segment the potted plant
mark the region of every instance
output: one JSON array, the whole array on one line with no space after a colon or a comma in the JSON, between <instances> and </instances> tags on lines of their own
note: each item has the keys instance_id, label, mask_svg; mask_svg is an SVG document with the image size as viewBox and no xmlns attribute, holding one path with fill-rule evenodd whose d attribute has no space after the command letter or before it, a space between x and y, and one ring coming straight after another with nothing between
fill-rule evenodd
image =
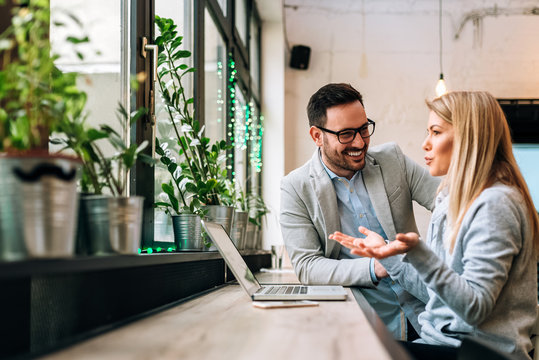
<instances>
[{"instance_id":1,"label":"potted plant","mask_svg":"<svg viewBox=\"0 0 539 360\"><path fill-rule=\"evenodd\" d=\"M48 149L49 136L61 120L70 114L86 96L76 88L77 73L64 73L57 68L54 63L58 56L51 53L51 46L49 40L50 13L48 0L28 2L14 9L11 25L0 36L0 171L0 250L0 259L20 259L26 257L52 257L72 255L74 247L75 220L77 215L76 183L81 161L64 155L49 154ZM69 41L76 43L85 41L72 37Z\"/></svg>"},{"instance_id":2,"label":"potted plant","mask_svg":"<svg viewBox=\"0 0 539 360\"><path fill-rule=\"evenodd\" d=\"M157 206L173 210L176 214L203 215L207 216L210 220L222 223L227 231L230 231L233 212L233 207L227 205L231 198L227 188L226 151L231 148L224 140L216 142L210 146L210 139L203 136L204 130L193 114L192 106L194 102L193 98L187 96L183 83L184 77L196 71L183 62L191 56L190 52L181 48L183 38L178 34L173 20L156 16L155 21L160 33L155 40L159 50L158 63L158 82L168 119L173 129L173 138L158 142L156 149L162 163L171 175L172 181L161 185L169 200L169 203L158 202Z\"/></svg>"},{"instance_id":3,"label":"potted plant","mask_svg":"<svg viewBox=\"0 0 539 360\"><path fill-rule=\"evenodd\" d=\"M246 233L246 248L253 249L261 249L261 235L262 223L269 211L263 199L259 194L249 193L247 197L248 197L248 210L249 216Z\"/></svg>"},{"instance_id":4,"label":"potted plant","mask_svg":"<svg viewBox=\"0 0 539 360\"><path fill-rule=\"evenodd\" d=\"M230 190L235 208L231 232L230 233L231 238L238 249L243 249L247 248L246 243L247 239L246 234L248 219L248 198L240 185L235 182L230 182Z\"/></svg>"},{"instance_id":5,"label":"potted plant","mask_svg":"<svg viewBox=\"0 0 539 360\"><path fill-rule=\"evenodd\" d=\"M203 208L199 198L190 194L186 189L186 185L189 181L178 165L176 159L171 153L166 151L156 138L156 152L160 157L160 162L166 167L170 174L171 180L167 183L163 183L161 187L165 195L167 200L155 202L155 206L162 209L172 217L176 250L181 251L193 251L202 250L203 246L202 242L200 221L206 212Z\"/></svg>"},{"instance_id":6,"label":"potted plant","mask_svg":"<svg viewBox=\"0 0 539 360\"><path fill-rule=\"evenodd\" d=\"M130 254L137 254L140 245L143 207L143 196L125 196L125 191L128 171L138 159L153 166L154 160L141 152L148 146L147 140L140 145L134 144L127 146L119 133L110 126L105 124L101 125L97 128L88 127L85 123L85 116L78 112L76 117L62 121L58 130L63 136L54 140L53 143L63 145L65 149L70 149L76 153L82 161L82 167L81 188L85 196L81 197L81 220L79 224L84 236L79 243L81 252L91 254L109 254L113 253ZM148 113L146 109L142 108L130 114L119 104L116 116L121 128L124 132L142 116ZM101 146L106 144L116 152L111 155L106 155Z\"/></svg>"}]
</instances>

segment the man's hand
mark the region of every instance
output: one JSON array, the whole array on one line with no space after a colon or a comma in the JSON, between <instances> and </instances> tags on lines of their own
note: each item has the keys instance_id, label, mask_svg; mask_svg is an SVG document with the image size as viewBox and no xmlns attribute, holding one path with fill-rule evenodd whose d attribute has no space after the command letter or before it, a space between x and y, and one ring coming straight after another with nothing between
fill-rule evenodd
<instances>
[{"instance_id":1,"label":"man's hand","mask_svg":"<svg viewBox=\"0 0 539 360\"><path fill-rule=\"evenodd\" d=\"M378 279L381 279L389 276L388 272L386 270L380 262L377 261L379 260L374 260L374 268L375 274Z\"/></svg>"}]
</instances>

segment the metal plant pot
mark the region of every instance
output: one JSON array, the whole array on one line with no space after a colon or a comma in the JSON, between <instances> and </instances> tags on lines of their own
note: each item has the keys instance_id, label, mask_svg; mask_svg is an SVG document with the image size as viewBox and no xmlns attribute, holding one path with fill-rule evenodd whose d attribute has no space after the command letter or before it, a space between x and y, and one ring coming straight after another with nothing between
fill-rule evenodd
<instances>
[{"instance_id":1,"label":"metal plant pot","mask_svg":"<svg viewBox=\"0 0 539 360\"><path fill-rule=\"evenodd\" d=\"M193 214L181 214L177 215L173 215L172 219L174 234L174 239L177 251L201 251L203 246L201 234L201 229L200 216Z\"/></svg>"},{"instance_id":2,"label":"metal plant pot","mask_svg":"<svg viewBox=\"0 0 539 360\"><path fill-rule=\"evenodd\" d=\"M247 248L250 249L256 249L257 247L258 239L259 235L258 226L255 226L255 229L253 235L249 240L247 244Z\"/></svg>"},{"instance_id":3,"label":"metal plant pot","mask_svg":"<svg viewBox=\"0 0 539 360\"><path fill-rule=\"evenodd\" d=\"M256 241L256 237L257 231L256 233L257 226L253 223L249 221L247 222L245 240L244 244L246 249L253 248L253 245Z\"/></svg>"},{"instance_id":4,"label":"metal plant pot","mask_svg":"<svg viewBox=\"0 0 539 360\"><path fill-rule=\"evenodd\" d=\"M206 220L217 223L222 225L227 233L230 234L233 219L234 215L234 207L229 206L217 205L208 205L204 207L207 209ZM205 250L212 251L216 251L217 249L213 244L209 247L205 246ZM209 243L209 239L205 238L205 243Z\"/></svg>"},{"instance_id":5,"label":"metal plant pot","mask_svg":"<svg viewBox=\"0 0 539 360\"><path fill-rule=\"evenodd\" d=\"M248 213L244 211L240 211L236 210L234 213L232 228L230 235L232 240L238 249L242 249L246 248L245 246L246 236L245 238L246 233L246 229L248 220Z\"/></svg>"},{"instance_id":6,"label":"metal plant pot","mask_svg":"<svg viewBox=\"0 0 539 360\"><path fill-rule=\"evenodd\" d=\"M110 241L109 230L110 226L109 215L109 196L99 195L81 194L80 199L80 204L79 219L77 233L77 253L85 255L101 255L114 254Z\"/></svg>"},{"instance_id":7,"label":"metal plant pot","mask_svg":"<svg viewBox=\"0 0 539 360\"><path fill-rule=\"evenodd\" d=\"M112 197L108 198L109 212L109 229L110 243L112 248L116 253L125 254L138 254L141 242L143 207L144 198L141 196L133 196L129 197Z\"/></svg>"},{"instance_id":8,"label":"metal plant pot","mask_svg":"<svg viewBox=\"0 0 539 360\"><path fill-rule=\"evenodd\" d=\"M262 227L260 226L256 226L255 233L255 237L254 235L255 241L254 240L255 245L254 249L262 249Z\"/></svg>"},{"instance_id":9,"label":"metal plant pot","mask_svg":"<svg viewBox=\"0 0 539 360\"><path fill-rule=\"evenodd\" d=\"M55 257L68 257L73 255L75 242L75 231L78 208L78 198L76 190L77 177L80 169L80 161L64 157L47 155L37 156L0 156L0 260L15 260L30 257L44 258Z\"/></svg>"},{"instance_id":10,"label":"metal plant pot","mask_svg":"<svg viewBox=\"0 0 539 360\"><path fill-rule=\"evenodd\" d=\"M208 221L214 222L222 225L227 233L230 233L231 228L234 214L234 207L229 206L217 205L208 205L203 208L208 210L206 217Z\"/></svg>"}]
</instances>

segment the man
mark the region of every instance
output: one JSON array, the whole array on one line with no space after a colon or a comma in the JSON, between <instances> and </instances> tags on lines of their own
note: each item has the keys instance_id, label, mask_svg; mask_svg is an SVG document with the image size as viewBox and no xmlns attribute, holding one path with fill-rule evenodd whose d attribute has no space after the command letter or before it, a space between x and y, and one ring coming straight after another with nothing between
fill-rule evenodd
<instances>
[{"instance_id":1,"label":"man","mask_svg":"<svg viewBox=\"0 0 539 360\"><path fill-rule=\"evenodd\" d=\"M367 151L375 125L366 115L361 94L349 84L328 84L320 89L311 97L307 109L310 127L309 133L318 148L308 162L285 177L281 184L281 205L280 222L285 245L299 280L306 284L335 284L354 287L352 291L360 291L365 297L397 339L407 340L407 318L413 324L417 324L417 314L425 308L423 303L402 289L399 284L399 279L406 276L407 267L400 266L400 259L392 258L380 261L370 258L360 258L352 254L338 243L328 239L329 234L337 230L356 237L365 237L357 231L360 225L381 234L385 239L394 240L396 233L418 232L413 212L412 199L431 211L439 180L430 176L428 172L403 154L395 143L384 144ZM419 289L414 294L421 299L425 289Z\"/></svg>"}]
</instances>

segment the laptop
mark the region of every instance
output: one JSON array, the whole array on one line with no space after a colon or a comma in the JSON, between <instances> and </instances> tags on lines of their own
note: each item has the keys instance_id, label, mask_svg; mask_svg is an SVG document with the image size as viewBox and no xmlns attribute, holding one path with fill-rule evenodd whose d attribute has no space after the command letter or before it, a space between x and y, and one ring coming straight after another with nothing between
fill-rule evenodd
<instances>
[{"instance_id":1,"label":"laptop","mask_svg":"<svg viewBox=\"0 0 539 360\"><path fill-rule=\"evenodd\" d=\"M251 298L253 300L345 300L347 296L345 289L341 286L312 286L281 284L275 284L262 286L250 270L222 225L206 221L201 221L203 227L205 231L219 251L228 266L241 286Z\"/></svg>"}]
</instances>

